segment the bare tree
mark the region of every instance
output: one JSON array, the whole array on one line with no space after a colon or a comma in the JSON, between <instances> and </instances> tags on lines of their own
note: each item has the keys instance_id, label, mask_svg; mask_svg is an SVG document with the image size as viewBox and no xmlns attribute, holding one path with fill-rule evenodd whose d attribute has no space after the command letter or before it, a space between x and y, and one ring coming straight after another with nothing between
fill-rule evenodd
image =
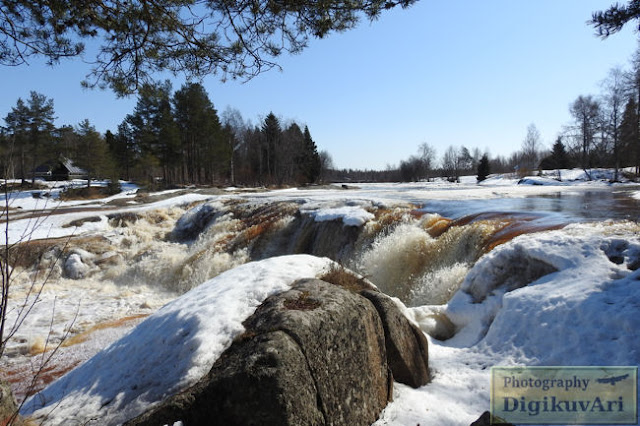
<instances>
[{"instance_id":1,"label":"bare tree","mask_svg":"<svg viewBox=\"0 0 640 426\"><path fill-rule=\"evenodd\" d=\"M419 155L422 165L422 178L429 180L431 177L432 170L434 166L436 158L436 152L435 148L426 142L421 143L418 149Z\"/></svg>"},{"instance_id":2,"label":"bare tree","mask_svg":"<svg viewBox=\"0 0 640 426\"><path fill-rule=\"evenodd\" d=\"M320 164L321 164L320 179L321 182L325 182L329 175L329 172L335 168L335 167L331 154L326 150L322 150L319 152Z\"/></svg>"},{"instance_id":3,"label":"bare tree","mask_svg":"<svg viewBox=\"0 0 640 426\"><path fill-rule=\"evenodd\" d=\"M229 149L231 150L230 161L230 177L231 183L235 185L236 177L235 167L237 154L243 142L246 132L250 126L246 124L239 110L228 106L222 114L222 124L228 131L227 133Z\"/></svg>"},{"instance_id":4,"label":"bare tree","mask_svg":"<svg viewBox=\"0 0 640 426\"><path fill-rule=\"evenodd\" d=\"M640 47L632 58L632 69L627 75L629 96L633 98L635 102L635 124L633 122L635 138L635 155L636 177L640 176Z\"/></svg>"},{"instance_id":5,"label":"bare tree","mask_svg":"<svg viewBox=\"0 0 640 426\"><path fill-rule=\"evenodd\" d=\"M527 133L522 145L522 158L523 164L520 166L530 171L536 170L539 160L541 148L541 135L534 123L531 123L527 128Z\"/></svg>"},{"instance_id":6,"label":"bare tree","mask_svg":"<svg viewBox=\"0 0 640 426\"><path fill-rule=\"evenodd\" d=\"M453 146L449 146L443 155L442 164L443 172L450 182L451 181L459 182L459 178L461 169L461 162L462 158L461 154L461 150Z\"/></svg>"},{"instance_id":7,"label":"bare tree","mask_svg":"<svg viewBox=\"0 0 640 426\"><path fill-rule=\"evenodd\" d=\"M586 96L580 95L570 106L570 112L574 119L575 124L576 138L580 145L581 159L582 168L590 179L590 175L587 169L591 166L591 150L594 144L596 135L600 122L600 104L590 95Z\"/></svg>"},{"instance_id":8,"label":"bare tree","mask_svg":"<svg viewBox=\"0 0 640 426\"><path fill-rule=\"evenodd\" d=\"M607 77L601 84L604 90L603 99L604 132L610 140L613 146L614 177L614 181L618 181L619 177L620 157L620 129L626 97L626 91L624 73L620 67L611 68Z\"/></svg>"}]
</instances>

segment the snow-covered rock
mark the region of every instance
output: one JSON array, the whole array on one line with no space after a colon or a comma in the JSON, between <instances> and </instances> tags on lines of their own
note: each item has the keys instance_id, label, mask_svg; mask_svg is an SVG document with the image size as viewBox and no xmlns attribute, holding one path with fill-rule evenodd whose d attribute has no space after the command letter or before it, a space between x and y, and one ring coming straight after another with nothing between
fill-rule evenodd
<instances>
[{"instance_id":1,"label":"snow-covered rock","mask_svg":"<svg viewBox=\"0 0 640 426\"><path fill-rule=\"evenodd\" d=\"M121 423L140 414L167 396L193 385L210 370L214 362L245 329L243 323L268 296L287 290L296 279L317 277L330 267L331 260L305 255L297 255L270 259L243 265L222 274L194 289L160 309L128 334L105 349L86 362L26 401L21 412L37 419L46 418L53 409L56 415L47 419L46 425L66 425L71 423L108 425ZM74 263L82 258L75 252Z\"/></svg>"},{"instance_id":2,"label":"snow-covered rock","mask_svg":"<svg viewBox=\"0 0 640 426\"><path fill-rule=\"evenodd\" d=\"M67 257L64 263L64 275L69 278L74 279L81 279L86 277L98 269L93 265L93 261L96 257L96 255L80 248L74 248Z\"/></svg>"}]
</instances>

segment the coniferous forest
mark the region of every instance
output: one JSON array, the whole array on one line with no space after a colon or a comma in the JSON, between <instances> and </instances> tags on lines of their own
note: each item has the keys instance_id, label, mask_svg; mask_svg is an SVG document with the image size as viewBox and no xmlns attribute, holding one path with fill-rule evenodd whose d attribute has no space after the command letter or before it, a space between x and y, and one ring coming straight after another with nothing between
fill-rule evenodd
<instances>
[{"instance_id":1,"label":"coniferous forest","mask_svg":"<svg viewBox=\"0 0 640 426\"><path fill-rule=\"evenodd\" d=\"M198 83L187 83L174 93L169 82L145 85L140 92L134 111L127 115L114 131L109 130L102 136L87 119L74 126L66 125L55 127L54 100L33 91L26 100L19 99L4 119L6 126L1 135L4 175L18 179L31 180L39 164L62 157L68 159L88 173L89 179L133 180L152 186L197 185L297 185L317 182L321 176L322 158L308 128L293 122L285 122L270 111L262 122L255 126L246 122L239 111L229 108L220 115L203 86Z\"/></svg>"}]
</instances>

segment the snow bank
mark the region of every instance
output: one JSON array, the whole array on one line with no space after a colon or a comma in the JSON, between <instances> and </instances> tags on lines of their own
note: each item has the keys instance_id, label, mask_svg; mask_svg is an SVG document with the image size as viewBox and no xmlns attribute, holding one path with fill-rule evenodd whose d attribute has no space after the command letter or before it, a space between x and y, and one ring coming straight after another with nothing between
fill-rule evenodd
<instances>
[{"instance_id":1,"label":"snow bank","mask_svg":"<svg viewBox=\"0 0 640 426\"><path fill-rule=\"evenodd\" d=\"M418 317L428 311L443 312L455 323L458 331L453 338L443 342L430 338L429 356L434 382L417 390L399 385L394 386L394 401L389 405L376 425L438 424L443 425L468 425L489 407L490 366L609 365L640 366L640 318L638 311L640 298L640 225L628 222L603 222L595 224L576 224L561 230L521 236L499 247L479 260L469 273L460 290L446 307L420 307L410 309ZM517 267L514 263L527 264L534 258L558 270L539 277L533 276L526 286L510 289L507 279ZM475 303L471 293L482 296L482 303Z\"/></svg>"},{"instance_id":2,"label":"snow bank","mask_svg":"<svg viewBox=\"0 0 640 426\"><path fill-rule=\"evenodd\" d=\"M577 224L561 230L521 236L497 248L477 262L462 284L461 289L450 302L446 313L461 331L448 343L458 346L471 346L481 339L487 331L493 336L501 336L498 340L510 336L514 328L514 321L520 324L526 323L527 335L547 320L540 322L538 315L532 315L532 311L548 312L553 301L562 301L558 307L571 311L571 300L581 300L593 293L601 293L619 280L626 282L635 282L636 270L640 265L640 240L637 235L639 229L637 224L623 223ZM493 317L498 314L498 309L502 318L510 312L511 318L503 319L505 328L501 330ZM524 305L531 306L529 315L522 316ZM561 340L550 342L566 348L566 341ZM582 330L586 336L594 330ZM468 333L466 329L473 329L475 333ZM530 348L534 343L522 345ZM637 323L640 328L640 316Z\"/></svg>"},{"instance_id":3,"label":"snow bank","mask_svg":"<svg viewBox=\"0 0 640 426\"><path fill-rule=\"evenodd\" d=\"M209 371L214 362L232 342L233 338L245 331L242 324L269 295L286 290L296 279L319 276L330 266L331 260L305 255L297 255L269 259L243 265L220 275L166 305L125 336L99 353L91 359L28 400L22 410L22 414L42 418L51 415L45 424L117 424L148 410L154 402L193 384ZM96 419L97 423L91 423L90 419Z\"/></svg>"}]
</instances>

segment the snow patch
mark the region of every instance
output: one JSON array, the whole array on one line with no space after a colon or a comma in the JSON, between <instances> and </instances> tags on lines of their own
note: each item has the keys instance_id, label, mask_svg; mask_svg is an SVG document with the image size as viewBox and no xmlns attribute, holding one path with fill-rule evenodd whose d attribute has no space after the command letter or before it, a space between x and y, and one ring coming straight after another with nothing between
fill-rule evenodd
<instances>
[{"instance_id":1,"label":"snow patch","mask_svg":"<svg viewBox=\"0 0 640 426\"><path fill-rule=\"evenodd\" d=\"M316 222L320 222L337 220L341 220L345 226L354 226L358 227L363 225L370 220L374 219L374 215L363 208L359 206L346 206L342 207L318 209L312 213Z\"/></svg>"}]
</instances>

